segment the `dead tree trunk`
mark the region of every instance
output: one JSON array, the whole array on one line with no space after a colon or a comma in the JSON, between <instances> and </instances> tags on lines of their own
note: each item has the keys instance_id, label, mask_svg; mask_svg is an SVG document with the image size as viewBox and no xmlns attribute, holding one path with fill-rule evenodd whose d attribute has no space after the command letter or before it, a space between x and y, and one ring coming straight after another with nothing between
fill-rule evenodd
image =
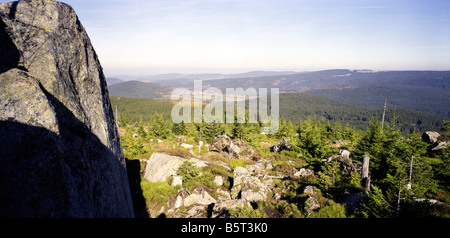
<instances>
[{"instance_id":1,"label":"dead tree trunk","mask_svg":"<svg viewBox=\"0 0 450 238\"><path fill-rule=\"evenodd\" d=\"M397 202L397 206L396 210L397 216L399 216L400 210L401 193L402 183L402 181L400 180L399 184L398 197Z\"/></svg>"},{"instance_id":2,"label":"dead tree trunk","mask_svg":"<svg viewBox=\"0 0 450 238\"><path fill-rule=\"evenodd\" d=\"M383 130L384 126L385 118L387 103L387 101L385 98L384 109L382 119L382 123L381 127Z\"/></svg>"},{"instance_id":3,"label":"dead tree trunk","mask_svg":"<svg viewBox=\"0 0 450 238\"><path fill-rule=\"evenodd\" d=\"M363 157L363 161L361 173L362 182L363 182L365 189L365 190L367 193L370 189L370 183L369 168L369 164L370 158L368 155L364 155Z\"/></svg>"},{"instance_id":4,"label":"dead tree trunk","mask_svg":"<svg viewBox=\"0 0 450 238\"><path fill-rule=\"evenodd\" d=\"M411 156L410 165L409 177L407 186L408 190L411 190L412 186L411 188L412 173L413 162L414 156Z\"/></svg>"}]
</instances>

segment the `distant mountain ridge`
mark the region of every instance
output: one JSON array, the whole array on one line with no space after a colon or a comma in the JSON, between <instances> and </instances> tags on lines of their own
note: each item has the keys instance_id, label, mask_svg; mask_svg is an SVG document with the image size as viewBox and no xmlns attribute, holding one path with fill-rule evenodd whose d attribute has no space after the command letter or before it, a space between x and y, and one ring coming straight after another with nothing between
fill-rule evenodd
<instances>
[{"instance_id":1,"label":"distant mountain ridge","mask_svg":"<svg viewBox=\"0 0 450 238\"><path fill-rule=\"evenodd\" d=\"M119 78L124 81L132 81L151 82L165 84L169 84L165 86L171 86L172 82L184 81L186 80L190 81L197 80L212 80L230 78L256 77L260 77L278 75L285 75L299 73L294 71L252 71L248 72L232 74L208 73L192 74L170 73L166 74L148 75L144 76L126 75L117 75L112 78Z\"/></svg>"},{"instance_id":2,"label":"distant mountain ridge","mask_svg":"<svg viewBox=\"0 0 450 238\"><path fill-rule=\"evenodd\" d=\"M162 98L166 95L170 94L170 88L165 87L158 84L152 83L148 83L137 81L128 81L119 83L108 86L109 92L111 96L117 96L135 98L154 99L158 98Z\"/></svg>"},{"instance_id":3,"label":"distant mountain ridge","mask_svg":"<svg viewBox=\"0 0 450 238\"><path fill-rule=\"evenodd\" d=\"M381 71L359 70L336 69L330 70L308 72L285 75L266 76L255 78L233 78L211 81L209 82L210 86L222 88L233 87L237 85L244 88L252 87L259 88L264 88L277 87L286 90L296 90L323 89L353 87L386 86L424 86L428 87L446 89L450 88L450 71Z\"/></svg>"},{"instance_id":4,"label":"distant mountain ridge","mask_svg":"<svg viewBox=\"0 0 450 238\"><path fill-rule=\"evenodd\" d=\"M124 82L123 80L116 78L106 78L107 84L110 85L116 84Z\"/></svg>"},{"instance_id":5,"label":"distant mountain ridge","mask_svg":"<svg viewBox=\"0 0 450 238\"><path fill-rule=\"evenodd\" d=\"M160 75L157 83L166 87L176 87L193 88L195 79L203 79L203 87L216 87L221 89L230 88L279 88L282 93L290 93L307 92L311 94L322 96L342 102L365 107L378 108L383 107L385 98L388 103L388 107L399 107L439 115L450 119L450 71L383 71L363 70L333 69L329 70L306 72L299 72L287 71L289 74L281 74L287 72L267 71L257 71L240 74L234 74L235 77L216 79L220 74L198 74L194 75L172 74ZM147 98L154 98L155 91L160 89L170 93L167 88L149 87L145 85L132 90L125 84L111 85L112 91L111 95L116 96ZM178 79L169 79L169 78L181 77ZM145 89L150 90L145 93Z\"/></svg>"}]
</instances>

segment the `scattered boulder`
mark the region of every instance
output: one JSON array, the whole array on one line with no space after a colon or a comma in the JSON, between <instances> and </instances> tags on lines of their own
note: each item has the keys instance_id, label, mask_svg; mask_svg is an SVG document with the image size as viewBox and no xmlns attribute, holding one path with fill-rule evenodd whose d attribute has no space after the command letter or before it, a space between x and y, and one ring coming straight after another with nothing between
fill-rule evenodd
<instances>
[{"instance_id":1,"label":"scattered boulder","mask_svg":"<svg viewBox=\"0 0 450 238\"><path fill-rule=\"evenodd\" d=\"M312 195L316 195L317 193L315 186L313 186L309 185L305 187L303 191L304 194Z\"/></svg>"},{"instance_id":2,"label":"scattered boulder","mask_svg":"<svg viewBox=\"0 0 450 238\"><path fill-rule=\"evenodd\" d=\"M305 168L301 168L298 172L294 173L294 177L305 177L312 176L316 173L313 170Z\"/></svg>"},{"instance_id":3,"label":"scattered boulder","mask_svg":"<svg viewBox=\"0 0 450 238\"><path fill-rule=\"evenodd\" d=\"M427 131L422 134L422 140L430 144L431 151L439 151L448 148L448 144L450 143L450 133L448 132L443 132L441 133L433 131Z\"/></svg>"},{"instance_id":4,"label":"scattered boulder","mask_svg":"<svg viewBox=\"0 0 450 238\"><path fill-rule=\"evenodd\" d=\"M263 182L246 168L240 167L236 167L234 171L234 175L233 186L231 190L231 197L234 199L243 199L247 201L252 202L261 201L267 199L266 195L270 188L274 183L269 181L273 179L267 177Z\"/></svg>"},{"instance_id":5,"label":"scattered boulder","mask_svg":"<svg viewBox=\"0 0 450 238\"><path fill-rule=\"evenodd\" d=\"M187 141L186 137L182 136L181 137L177 137L177 143L183 143Z\"/></svg>"},{"instance_id":6,"label":"scattered boulder","mask_svg":"<svg viewBox=\"0 0 450 238\"><path fill-rule=\"evenodd\" d=\"M188 149L193 149L194 146L190 144L182 143L180 146L180 147Z\"/></svg>"},{"instance_id":7,"label":"scattered boulder","mask_svg":"<svg viewBox=\"0 0 450 238\"><path fill-rule=\"evenodd\" d=\"M216 194L217 192L217 197L218 201L223 201L232 200L231 195L229 191L225 191L219 188L218 190L217 188Z\"/></svg>"},{"instance_id":8,"label":"scattered boulder","mask_svg":"<svg viewBox=\"0 0 450 238\"><path fill-rule=\"evenodd\" d=\"M182 186L183 179L182 176L178 176L178 175L176 176L172 176L173 179L172 180L170 185L175 187L176 186Z\"/></svg>"},{"instance_id":9,"label":"scattered boulder","mask_svg":"<svg viewBox=\"0 0 450 238\"><path fill-rule=\"evenodd\" d=\"M290 142L290 138L288 137L282 139L282 142L274 144L271 148L271 152L279 153L280 152L284 150L292 150L293 145L288 142Z\"/></svg>"},{"instance_id":10,"label":"scattered boulder","mask_svg":"<svg viewBox=\"0 0 450 238\"><path fill-rule=\"evenodd\" d=\"M233 140L229 137L225 135L220 135L219 137L215 138L210 148L211 151L216 151L216 152L229 154L229 155L237 157L240 151L240 149L236 146L234 145Z\"/></svg>"},{"instance_id":11,"label":"scattered boulder","mask_svg":"<svg viewBox=\"0 0 450 238\"><path fill-rule=\"evenodd\" d=\"M267 163L265 169L268 170L272 170L274 168L272 164L273 163Z\"/></svg>"},{"instance_id":12,"label":"scattered boulder","mask_svg":"<svg viewBox=\"0 0 450 238\"><path fill-rule=\"evenodd\" d=\"M199 187L195 189L194 190L190 195L185 198L183 202L184 206L190 206L195 204L202 205L209 205L217 202L208 192L205 187Z\"/></svg>"},{"instance_id":13,"label":"scattered boulder","mask_svg":"<svg viewBox=\"0 0 450 238\"><path fill-rule=\"evenodd\" d=\"M210 147L210 151L215 151L224 154L229 158L233 157L238 158L250 158L255 154L256 150L247 144L246 142L239 139L232 140L231 138L225 135L220 135L219 137L215 138L213 142Z\"/></svg>"},{"instance_id":14,"label":"scattered boulder","mask_svg":"<svg viewBox=\"0 0 450 238\"><path fill-rule=\"evenodd\" d=\"M446 149L448 147L448 143L450 142L444 141L440 142L439 142L437 146L434 147L430 150L434 151L437 151Z\"/></svg>"},{"instance_id":15,"label":"scattered boulder","mask_svg":"<svg viewBox=\"0 0 450 238\"><path fill-rule=\"evenodd\" d=\"M168 206L172 209L168 209L171 210L179 208L183 206L184 206L184 199L189 196L189 193L187 189L183 188L179 189L177 194L168 201Z\"/></svg>"},{"instance_id":16,"label":"scattered boulder","mask_svg":"<svg viewBox=\"0 0 450 238\"><path fill-rule=\"evenodd\" d=\"M308 215L320 209L321 206L318 200L312 196L310 194L305 202L304 206L304 210L306 211Z\"/></svg>"},{"instance_id":17,"label":"scattered boulder","mask_svg":"<svg viewBox=\"0 0 450 238\"><path fill-rule=\"evenodd\" d=\"M340 156L344 158L349 159L350 157L350 152L347 150L340 150L339 153Z\"/></svg>"},{"instance_id":18,"label":"scattered boulder","mask_svg":"<svg viewBox=\"0 0 450 238\"><path fill-rule=\"evenodd\" d=\"M235 139L234 141L233 139L234 144L239 148L240 152L236 158L245 159L252 159L256 161L260 160L259 154L258 154L257 150L256 150L247 143L244 141L239 139Z\"/></svg>"},{"instance_id":19,"label":"scattered boulder","mask_svg":"<svg viewBox=\"0 0 450 238\"><path fill-rule=\"evenodd\" d=\"M440 133L439 132L431 131L427 131L422 134L422 139L424 142L431 143L435 143L437 142L440 135Z\"/></svg>"},{"instance_id":20,"label":"scattered boulder","mask_svg":"<svg viewBox=\"0 0 450 238\"><path fill-rule=\"evenodd\" d=\"M246 168L249 172L255 174L257 176L262 176L264 173L264 166L265 168L264 164L260 163L257 163L253 165L247 165Z\"/></svg>"},{"instance_id":21,"label":"scattered boulder","mask_svg":"<svg viewBox=\"0 0 450 238\"><path fill-rule=\"evenodd\" d=\"M169 200L168 204L171 209L176 209L182 207L187 207L193 205L201 205L206 206L217 202L208 192L204 187L201 187L194 189L191 194L186 188L182 188L178 190L178 192L174 197Z\"/></svg>"},{"instance_id":22,"label":"scattered boulder","mask_svg":"<svg viewBox=\"0 0 450 238\"><path fill-rule=\"evenodd\" d=\"M340 168L341 172L349 173L358 172L362 169L361 168L355 164L354 165L352 161L350 158L344 157L340 155L333 155L326 159L322 159L322 162L327 163L328 163L334 160L340 163Z\"/></svg>"},{"instance_id":23,"label":"scattered boulder","mask_svg":"<svg viewBox=\"0 0 450 238\"><path fill-rule=\"evenodd\" d=\"M206 218L206 211L205 206L200 206L198 205L193 207L187 212L187 216L184 218Z\"/></svg>"},{"instance_id":24,"label":"scattered boulder","mask_svg":"<svg viewBox=\"0 0 450 238\"><path fill-rule=\"evenodd\" d=\"M245 190L241 191L241 199L242 199L249 202L253 202L264 201L267 199L266 192L262 190Z\"/></svg>"},{"instance_id":25,"label":"scattered boulder","mask_svg":"<svg viewBox=\"0 0 450 238\"><path fill-rule=\"evenodd\" d=\"M247 201L243 199L237 199L235 200L229 200L221 202L216 204L212 207L211 218L230 218L230 215L229 210L234 208L239 207L251 206L251 204Z\"/></svg>"},{"instance_id":26,"label":"scattered boulder","mask_svg":"<svg viewBox=\"0 0 450 238\"><path fill-rule=\"evenodd\" d=\"M220 187L221 186L223 185L223 177L219 175L215 176L213 183Z\"/></svg>"}]
</instances>

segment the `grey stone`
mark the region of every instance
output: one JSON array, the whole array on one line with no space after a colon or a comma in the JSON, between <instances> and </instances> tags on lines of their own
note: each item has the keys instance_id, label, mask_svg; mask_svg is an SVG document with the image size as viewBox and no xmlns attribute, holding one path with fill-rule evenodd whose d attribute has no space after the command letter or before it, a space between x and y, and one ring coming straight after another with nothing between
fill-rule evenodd
<instances>
[{"instance_id":1,"label":"grey stone","mask_svg":"<svg viewBox=\"0 0 450 238\"><path fill-rule=\"evenodd\" d=\"M218 202L203 188L197 188L193 190L190 194L187 189L183 188L181 188L175 196L169 200L168 204L170 208L174 209L179 208L184 206L187 207L193 205L209 205Z\"/></svg>"},{"instance_id":2,"label":"grey stone","mask_svg":"<svg viewBox=\"0 0 450 238\"><path fill-rule=\"evenodd\" d=\"M194 146L190 144L183 143L179 146L187 149L192 149Z\"/></svg>"},{"instance_id":3,"label":"grey stone","mask_svg":"<svg viewBox=\"0 0 450 238\"><path fill-rule=\"evenodd\" d=\"M315 198L309 195L304 205L304 210L308 213L306 214L310 214L315 211L319 210L321 206L320 205L319 201Z\"/></svg>"},{"instance_id":4,"label":"grey stone","mask_svg":"<svg viewBox=\"0 0 450 238\"><path fill-rule=\"evenodd\" d=\"M312 176L314 175L314 171L310 169L304 168L300 168L298 172L294 173L294 177L305 177Z\"/></svg>"},{"instance_id":5,"label":"grey stone","mask_svg":"<svg viewBox=\"0 0 450 238\"><path fill-rule=\"evenodd\" d=\"M175 187L176 186L182 186L183 179L182 176L172 176L172 178L173 178L171 183L170 185Z\"/></svg>"},{"instance_id":6,"label":"grey stone","mask_svg":"<svg viewBox=\"0 0 450 238\"><path fill-rule=\"evenodd\" d=\"M317 194L315 187L315 186L308 185L310 186L306 186L303 191L304 194L313 195Z\"/></svg>"},{"instance_id":7,"label":"grey stone","mask_svg":"<svg viewBox=\"0 0 450 238\"><path fill-rule=\"evenodd\" d=\"M422 136L423 141L427 142L428 143L433 143L437 142L438 138L440 135L440 133L438 132L430 131L426 131L428 132L424 132Z\"/></svg>"},{"instance_id":8,"label":"grey stone","mask_svg":"<svg viewBox=\"0 0 450 238\"><path fill-rule=\"evenodd\" d=\"M271 148L271 151L276 153L280 152L284 150L292 150L293 145L290 142L290 138L288 137L289 138L284 138L283 137L282 142L274 144Z\"/></svg>"},{"instance_id":9,"label":"grey stone","mask_svg":"<svg viewBox=\"0 0 450 238\"><path fill-rule=\"evenodd\" d=\"M216 192L217 194L218 201L222 201L231 200L231 196L230 192L226 191L223 190L219 188Z\"/></svg>"},{"instance_id":10,"label":"grey stone","mask_svg":"<svg viewBox=\"0 0 450 238\"><path fill-rule=\"evenodd\" d=\"M184 199L184 206L189 206L194 204L201 205L207 205L218 202L204 189L202 188L196 188L189 196Z\"/></svg>"},{"instance_id":11,"label":"grey stone","mask_svg":"<svg viewBox=\"0 0 450 238\"><path fill-rule=\"evenodd\" d=\"M222 186L223 184L223 177L219 175L217 175L216 177L215 175L214 182L213 180L214 184L216 184L218 186Z\"/></svg>"},{"instance_id":12,"label":"grey stone","mask_svg":"<svg viewBox=\"0 0 450 238\"><path fill-rule=\"evenodd\" d=\"M244 207L248 206L251 207L251 204L247 201L243 199L237 199L233 200L229 200L214 204L212 211L211 218L229 218L230 216L229 210L233 209L237 207Z\"/></svg>"},{"instance_id":13,"label":"grey stone","mask_svg":"<svg viewBox=\"0 0 450 238\"><path fill-rule=\"evenodd\" d=\"M441 141L443 142L439 142L439 144L431 149L433 151L437 151L446 149L448 146L448 142L446 141Z\"/></svg>"},{"instance_id":14,"label":"grey stone","mask_svg":"<svg viewBox=\"0 0 450 238\"><path fill-rule=\"evenodd\" d=\"M350 152L347 150L340 150L339 153L340 156L347 159L350 157Z\"/></svg>"},{"instance_id":15,"label":"grey stone","mask_svg":"<svg viewBox=\"0 0 450 238\"><path fill-rule=\"evenodd\" d=\"M212 144L211 145L210 150L224 154L229 158L235 157L236 158L251 158L256 152L257 151L245 142L241 140L237 139L233 140L229 137L225 135L220 135L219 137L215 138Z\"/></svg>"}]
</instances>

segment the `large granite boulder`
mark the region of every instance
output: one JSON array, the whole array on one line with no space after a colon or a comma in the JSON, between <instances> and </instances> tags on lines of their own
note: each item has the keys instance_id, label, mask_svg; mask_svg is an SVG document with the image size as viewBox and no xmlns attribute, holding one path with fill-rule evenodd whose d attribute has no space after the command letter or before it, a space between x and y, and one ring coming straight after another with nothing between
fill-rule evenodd
<instances>
[{"instance_id":1,"label":"large granite boulder","mask_svg":"<svg viewBox=\"0 0 450 238\"><path fill-rule=\"evenodd\" d=\"M194 166L201 168L207 166L207 163L204 161L196 158L192 158L186 159L182 157L170 155L165 153L155 152L146 162L147 164L145 169L144 178L150 182L165 182L168 178L172 177L177 176L177 171L180 166L186 161L192 162Z\"/></svg>"},{"instance_id":2,"label":"large granite boulder","mask_svg":"<svg viewBox=\"0 0 450 238\"><path fill-rule=\"evenodd\" d=\"M0 188L0 217L134 217L125 161L109 98L106 81L100 63L87 34L74 11L69 5L51 0L21 0L17 2L0 3Z\"/></svg>"}]
</instances>

